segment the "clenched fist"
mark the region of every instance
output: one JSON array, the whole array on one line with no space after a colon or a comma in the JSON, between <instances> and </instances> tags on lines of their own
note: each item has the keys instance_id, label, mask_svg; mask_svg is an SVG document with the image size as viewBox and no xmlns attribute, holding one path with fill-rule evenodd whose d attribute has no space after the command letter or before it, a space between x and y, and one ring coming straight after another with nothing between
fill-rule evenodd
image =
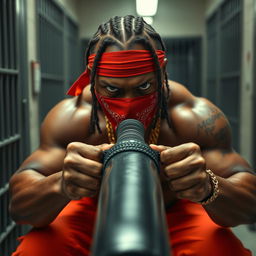
<instances>
[{"instance_id":1,"label":"clenched fist","mask_svg":"<svg viewBox=\"0 0 256 256\"><path fill-rule=\"evenodd\" d=\"M94 146L78 142L73 142L68 145L66 155L64 161L62 173L62 193L70 199L78 200L83 197L91 197L97 195L99 191L102 175L102 165L101 160L103 151L108 149L113 145L109 144L105 144Z\"/></svg>"},{"instance_id":2,"label":"clenched fist","mask_svg":"<svg viewBox=\"0 0 256 256\"><path fill-rule=\"evenodd\" d=\"M205 160L202 155L200 148L197 144L193 143L187 143L177 146L173 147L169 147L160 145L150 145L152 149L156 150L160 152L160 157L164 174L170 188L175 194L177 198L183 199L187 199L194 202L199 202L203 200L209 196L212 191L212 187L209 175L206 172L206 165Z\"/></svg>"}]
</instances>

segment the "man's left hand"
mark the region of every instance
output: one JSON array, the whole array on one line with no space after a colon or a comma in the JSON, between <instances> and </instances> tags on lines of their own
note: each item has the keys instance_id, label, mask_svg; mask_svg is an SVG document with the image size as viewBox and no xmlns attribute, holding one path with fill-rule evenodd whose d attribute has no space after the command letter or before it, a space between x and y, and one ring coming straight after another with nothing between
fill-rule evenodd
<instances>
[{"instance_id":1,"label":"man's left hand","mask_svg":"<svg viewBox=\"0 0 256 256\"><path fill-rule=\"evenodd\" d=\"M161 162L162 170L170 188L176 195L177 198L183 199L187 199L194 202L199 202L207 198L212 192L212 187L211 183L210 178L206 171L206 165L205 160L202 155L200 148L197 144L193 143L187 143L177 146L173 147L169 147L160 145L150 145L152 149L160 152L160 158Z\"/></svg>"}]
</instances>

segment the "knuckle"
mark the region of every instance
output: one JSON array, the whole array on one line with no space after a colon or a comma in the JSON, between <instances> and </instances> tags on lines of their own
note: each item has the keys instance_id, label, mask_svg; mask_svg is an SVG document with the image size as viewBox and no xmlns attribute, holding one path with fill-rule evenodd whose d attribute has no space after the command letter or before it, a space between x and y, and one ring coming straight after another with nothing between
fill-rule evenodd
<instances>
[{"instance_id":1,"label":"knuckle","mask_svg":"<svg viewBox=\"0 0 256 256\"><path fill-rule=\"evenodd\" d=\"M66 182L67 181L71 180L72 175L68 172L66 171L64 172L63 173L63 178Z\"/></svg>"},{"instance_id":2,"label":"knuckle","mask_svg":"<svg viewBox=\"0 0 256 256\"><path fill-rule=\"evenodd\" d=\"M197 184L202 184L204 179L204 175L203 174L199 174L196 179Z\"/></svg>"},{"instance_id":3,"label":"knuckle","mask_svg":"<svg viewBox=\"0 0 256 256\"><path fill-rule=\"evenodd\" d=\"M77 149L78 147L78 143L76 142L72 142L68 144L67 147L67 151L73 151Z\"/></svg>"},{"instance_id":4,"label":"knuckle","mask_svg":"<svg viewBox=\"0 0 256 256\"><path fill-rule=\"evenodd\" d=\"M197 159L198 166L199 165L205 165L205 159L201 156L200 155Z\"/></svg>"},{"instance_id":5,"label":"knuckle","mask_svg":"<svg viewBox=\"0 0 256 256\"><path fill-rule=\"evenodd\" d=\"M168 170L164 170L163 175L164 179L169 180L171 177L171 172Z\"/></svg>"},{"instance_id":6,"label":"knuckle","mask_svg":"<svg viewBox=\"0 0 256 256\"><path fill-rule=\"evenodd\" d=\"M172 148L167 148L160 153L160 157L163 162L166 162L169 158L172 153Z\"/></svg>"},{"instance_id":7,"label":"knuckle","mask_svg":"<svg viewBox=\"0 0 256 256\"><path fill-rule=\"evenodd\" d=\"M201 166L205 166L206 162L205 164L205 159L201 156L199 156L197 157L190 162L190 167L193 168Z\"/></svg>"},{"instance_id":8,"label":"knuckle","mask_svg":"<svg viewBox=\"0 0 256 256\"><path fill-rule=\"evenodd\" d=\"M69 155L67 155L64 159L64 166L68 166L74 164L74 160L73 157L72 157Z\"/></svg>"},{"instance_id":9,"label":"knuckle","mask_svg":"<svg viewBox=\"0 0 256 256\"><path fill-rule=\"evenodd\" d=\"M196 152L200 151L200 148L198 144L191 142L187 145L189 146L189 150L193 153L194 152Z\"/></svg>"},{"instance_id":10,"label":"knuckle","mask_svg":"<svg viewBox=\"0 0 256 256\"><path fill-rule=\"evenodd\" d=\"M206 172L200 172L200 174L198 176L198 181L201 183L203 183L207 177L207 176Z\"/></svg>"},{"instance_id":11,"label":"knuckle","mask_svg":"<svg viewBox=\"0 0 256 256\"><path fill-rule=\"evenodd\" d=\"M92 170L94 170L94 174L98 176L101 176L102 172L102 167L103 165L99 163L99 166L96 167Z\"/></svg>"}]
</instances>

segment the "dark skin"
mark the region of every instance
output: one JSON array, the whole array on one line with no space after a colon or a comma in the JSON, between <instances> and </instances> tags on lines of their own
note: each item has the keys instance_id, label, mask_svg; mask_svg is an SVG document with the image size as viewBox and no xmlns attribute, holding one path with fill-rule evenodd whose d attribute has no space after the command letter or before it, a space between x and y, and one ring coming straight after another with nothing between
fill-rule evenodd
<instances>
[{"instance_id":1,"label":"dark skin","mask_svg":"<svg viewBox=\"0 0 256 256\"><path fill-rule=\"evenodd\" d=\"M168 106L172 127L171 129L165 120L161 120L161 127L159 136L158 145L149 145L155 150L159 151L162 165L160 177L162 185L166 208L170 208L177 199L186 199L196 202L202 201L212 193L213 188L206 169L211 169L218 178L220 192L218 198L204 208L213 221L220 225L227 226L234 226L244 223L252 223L256 221L256 176L252 173L249 165L243 158L232 149L230 128L227 120L222 112L206 99L195 97L181 85L170 81L171 92ZM99 111L99 123L103 133L90 134L89 129L91 106L91 95L89 86L87 86L80 97L76 97L64 100L51 110L42 124L41 133L41 142L39 148L28 157L10 180L11 199L10 208L11 215L16 222L29 224L39 228L51 223L71 200L97 196L102 178L101 173L102 165L101 160L102 152L112 146L108 141L105 119L103 113ZM111 97L134 97L149 94L157 89L157 85L154 72L142 75L126 78L97 77L95 87L98 93ZM116 47L109 47L107 51L115 51Z\"/></svg>"}]
</instances>

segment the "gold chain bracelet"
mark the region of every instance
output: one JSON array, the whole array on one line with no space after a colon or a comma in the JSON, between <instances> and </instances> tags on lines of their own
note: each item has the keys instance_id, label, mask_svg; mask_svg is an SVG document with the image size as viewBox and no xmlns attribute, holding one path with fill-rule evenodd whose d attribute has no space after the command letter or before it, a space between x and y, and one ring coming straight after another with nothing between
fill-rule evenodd
<instances>
[{"instance_id":1,"label":"gold chain bracelet","mask_svg":"<svg viewBox=\"0 0 256 256\"><path fill-rule=\"evenodd\" d=\"M219 191L218 180L215 174L210 170L206 170L207 173L210 177L213 188L213 191L211 195L204 200L199 202L202 205L207 205L213 202L214 201L215 201L219 194Z\"/></svg>"}]
</instances>

